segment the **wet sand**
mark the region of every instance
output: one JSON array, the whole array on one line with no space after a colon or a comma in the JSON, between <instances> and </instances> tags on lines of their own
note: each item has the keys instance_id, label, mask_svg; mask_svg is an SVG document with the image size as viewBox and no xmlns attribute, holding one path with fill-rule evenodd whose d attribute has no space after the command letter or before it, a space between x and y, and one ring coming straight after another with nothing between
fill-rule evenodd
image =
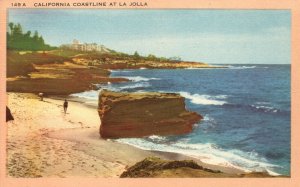
<instances>
[{"instance_id":1,"label":"wet sand","mask_svg":"<svg viewBox=\"0 0 300 187\"><path fill-rule=\"evenodd\" d=\"M68 114L64 114L62 100L46 98L42 102L35 94L13 93L8 93L8 105L15 119L16 120L7 122L7 175L11 177L74 177L78 176L85 177L119 177L126 168L150 156L157 156L164 159L176 160L191 159L190 157L181 154L147 151L143 150L124 144L119 143L112 140L107 140L101 139L98 132L100 121L96 107L97 103L88 103L69 101ZM242 171L233 168L206 164L197 159L196 161L201 165L208 168L218 170L228 173L242 173Z\"/></svg>"}]
</instances>

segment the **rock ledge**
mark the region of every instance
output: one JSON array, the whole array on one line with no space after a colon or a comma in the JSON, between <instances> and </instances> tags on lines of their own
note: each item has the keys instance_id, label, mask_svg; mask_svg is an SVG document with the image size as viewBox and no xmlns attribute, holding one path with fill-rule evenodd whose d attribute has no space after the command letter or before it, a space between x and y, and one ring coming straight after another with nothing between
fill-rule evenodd
<instances>
[{"instance_id":1,"label":"rock ledge","mask_svg":"<svg viewBox=\"0 0 300 187\"><path fill-rule=\"evenodd\" d=\"M187 111L185 107L185 99L178 94L170 93L159 93L155 92L137 93L114 92L106 90L102 90L99 95L99 101L98 112L101 120L100 133L101 137L106 138L117 138L140 137L155 135L175 135L188 133L192 131L193 125L203 118L202 116L194 112Z\"/></svg>"}]
</instances>

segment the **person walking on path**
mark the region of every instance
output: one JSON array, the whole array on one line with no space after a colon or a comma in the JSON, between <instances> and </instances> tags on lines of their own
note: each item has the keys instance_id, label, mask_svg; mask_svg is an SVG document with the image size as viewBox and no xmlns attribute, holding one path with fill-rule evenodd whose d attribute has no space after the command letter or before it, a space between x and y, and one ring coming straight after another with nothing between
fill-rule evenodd
<instances>
[{"instance_id":1,"label":"person walking on path","mask_svg":"<svg viewBox=\"0 0 300 187\"><path fill-rule=\"evenodd\" d=\"M65 99L63 106L64 108L64 113L66 114L68 106L68 101Z\"/></svg>"},{"instance_id":2,"label":"person walking on path","mask_svg":"<svg viewBox=\"0 0 300 187\"><path fill-rule=\"evenodd\" d=\"M43 93L39 93L38 96L39 96L41 101L43 101L43 98L44 94Z\"/></svg>"}]
</instances>

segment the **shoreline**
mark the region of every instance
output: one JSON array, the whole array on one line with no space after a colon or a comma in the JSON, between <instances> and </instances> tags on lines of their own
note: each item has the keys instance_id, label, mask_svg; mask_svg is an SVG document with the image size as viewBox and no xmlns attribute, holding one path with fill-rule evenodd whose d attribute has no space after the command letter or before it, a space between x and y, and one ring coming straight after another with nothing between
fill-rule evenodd
<instances>
[{"instance_id":1,"label":"shoreline","mask_svg":"<svg viewBox=\"0 0 300 187\"><path fill-rule=\"evenodd\" d=\"M136 59L132 56L128 55L120 58L117 54L111 53L104 54L100 53L90 53L78 54L74 51L63 51L51 50L46 53L29 53L21 54L17 51L12 50L8 50L7 57L8 57L7 68L7 91L11 92L30 93L44 93L44 95L62 95L66 96L71 94L85 91L95 89L95 84L104 83L102 84L125 82L130 81L127 79L119 77L114 78L110 76L112 70L141 69L178 69L195 68L199 69L216 68L227 68L226 66L218 65L212 65L200 62L196 62L180 61L176 62L169 60L161 61L157 59L149 59L146 57L140 57L140 59Z\"/></svg>"},{"instance_id":2,"label":"shoreline","mask_svg":"<svg viewBox=\"0 0 300 187\"><path fill-rule=\"evenodd\" d=\"M84 130L80 129L66 129L59 131L52 132L47 135L47 137L61 140L65 140L73 142L81 142L88 143L94 145L100 145L99 140L106 141L105 144L109 144L109 146L115 146L119 148L119 151L127 150L134 151L132 152L142 154L146 157L152 156L157 157L168 160L192 160L196 162L200 165L206 168L214 170L218 170L228 174L242 174L247 173L241 170L236 168L228 167L217 165L210 164L203 162L199 159L191 157L187 155L182 154L173 152L168 152L142 149L128 144L118 142L114 140L105 140L99 137L99 133L95 132L96 129L92 128ZM83 135L84 139L79 140L73 135L72 138L71 134ZM91 155L97 156L97 154L91 151L81 148L86 152ZM140 160L132 162L128 160L130 164L125 167L130 166L143 159L142 157ZM101 142L102 147L103 146L103 142Z\"/></svg>"},{"instance_id":3,"label":"shoreline","mask_svg":"<svg viewBox=\"0 0 300 187\"><path fill-rule=\"evenodd\" d=\"M36 95L20 93L8 92L8 104L16 120L7 122L8 127L7 150L7 174L14 177L58 177L81 176L108 177L117 177L128 167L150 156L157 156L164 159L171 160L179 160L190 159L194 160L199 164L207 168L224 172L230 174L240 174L245 173L239 169L203 163L199 159L195 159L185 155L174 153L155 151L148 151L137 148L133 146L113 141L101 139L98 132L100 121L97 111L94 106L87 106L84 102L84 98L77 101L70 101L67 115L63 115L62 100L50 98L44 98L44 101L40 101ZM21 163L15 166L16 159ZM79 114L86 114L83 116Z\"/></svg>"}]
</instances>

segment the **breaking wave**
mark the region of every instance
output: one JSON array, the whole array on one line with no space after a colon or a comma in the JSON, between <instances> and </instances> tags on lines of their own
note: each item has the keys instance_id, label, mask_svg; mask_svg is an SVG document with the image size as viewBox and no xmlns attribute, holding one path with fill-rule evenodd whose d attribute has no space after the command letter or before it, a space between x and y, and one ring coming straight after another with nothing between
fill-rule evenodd
<instances>
[{"instance_id":1,"label":"breaking wave","mask_svg":"<svg viewBox=\"0 0 300 187\"><path fill-rule=\"evenodd\" d=\"M92 100L97 100L98 98L99 92L101 91L97 90L89 90L91 91L87 91L79 93L71 94L70 96L78 97Z\"/></svg>"},{"instance_id":2,"label":"breaking wave","mask_svg":"<svg viewBox=\"0 0 300 187\"><path fill-rule=\"evenodd\" d=\"M147 138L126 138L118 139L115 141L122 143L128 144L144 150L160 151L176 153L183 154L194 158L199 159L204 162L210 164L223 166L235 168L243 170L248 172L253 171L267 171L273 175L279 175L272 170L275 168L280 168L280 166L268 163L265 158L264 158L259 155L255 151L249 152L245 152L238 150L224 150L220 148L215 144L211 143L188 143L189 139L182 139L178 141L168 141L168 138L154 135Z\"/></svg>"},{"instance_id":3,"label":"breaking wave","mask_svg":"<svg viewBox=\"0 0 300 187\"><path fill-rule=\"evenodd\" d=\"M144 81L155 80L161 80L158 78L149 78L138 76L117 76L121 78L125 78L130 80L134 82Z\"/></svg>"},{"instance_id":4,"label":"breaking wave","mask_svg":"<svg viewBox=\"0 0 300 187\"><path fill-rule=\"evenodd\" d=\"M229 69L251 69L256 68L256 66L228 66Z\"/></svg>"},{"instance_id":5,"label":"breaking wave","mask_svg":"<svg viewBox=\"0 0 300 187\"><path fill-rule=\"evenodd\" d=\"M195 104L210 105L223 105L228 102L222 100L218 100L221 99L225 99L227 97L226 95L212 96L207 95L191 94L187 92L179 92L181 96L185 97L187 99L191 100L191 102Z\"/></svg>"},{"instance_id":6,"label":"breaking wave","mask_svg":"<svg viewBox=\"0 0 300 187\"><path fill-rule=\"evenodd\" d=\"M137 89L142 89L148 87L150 87L150 84L147 82L140 82L142 83L138 83L122 86L120 86L119 89L122 90Z\"/></svg>"}]
</instances>

